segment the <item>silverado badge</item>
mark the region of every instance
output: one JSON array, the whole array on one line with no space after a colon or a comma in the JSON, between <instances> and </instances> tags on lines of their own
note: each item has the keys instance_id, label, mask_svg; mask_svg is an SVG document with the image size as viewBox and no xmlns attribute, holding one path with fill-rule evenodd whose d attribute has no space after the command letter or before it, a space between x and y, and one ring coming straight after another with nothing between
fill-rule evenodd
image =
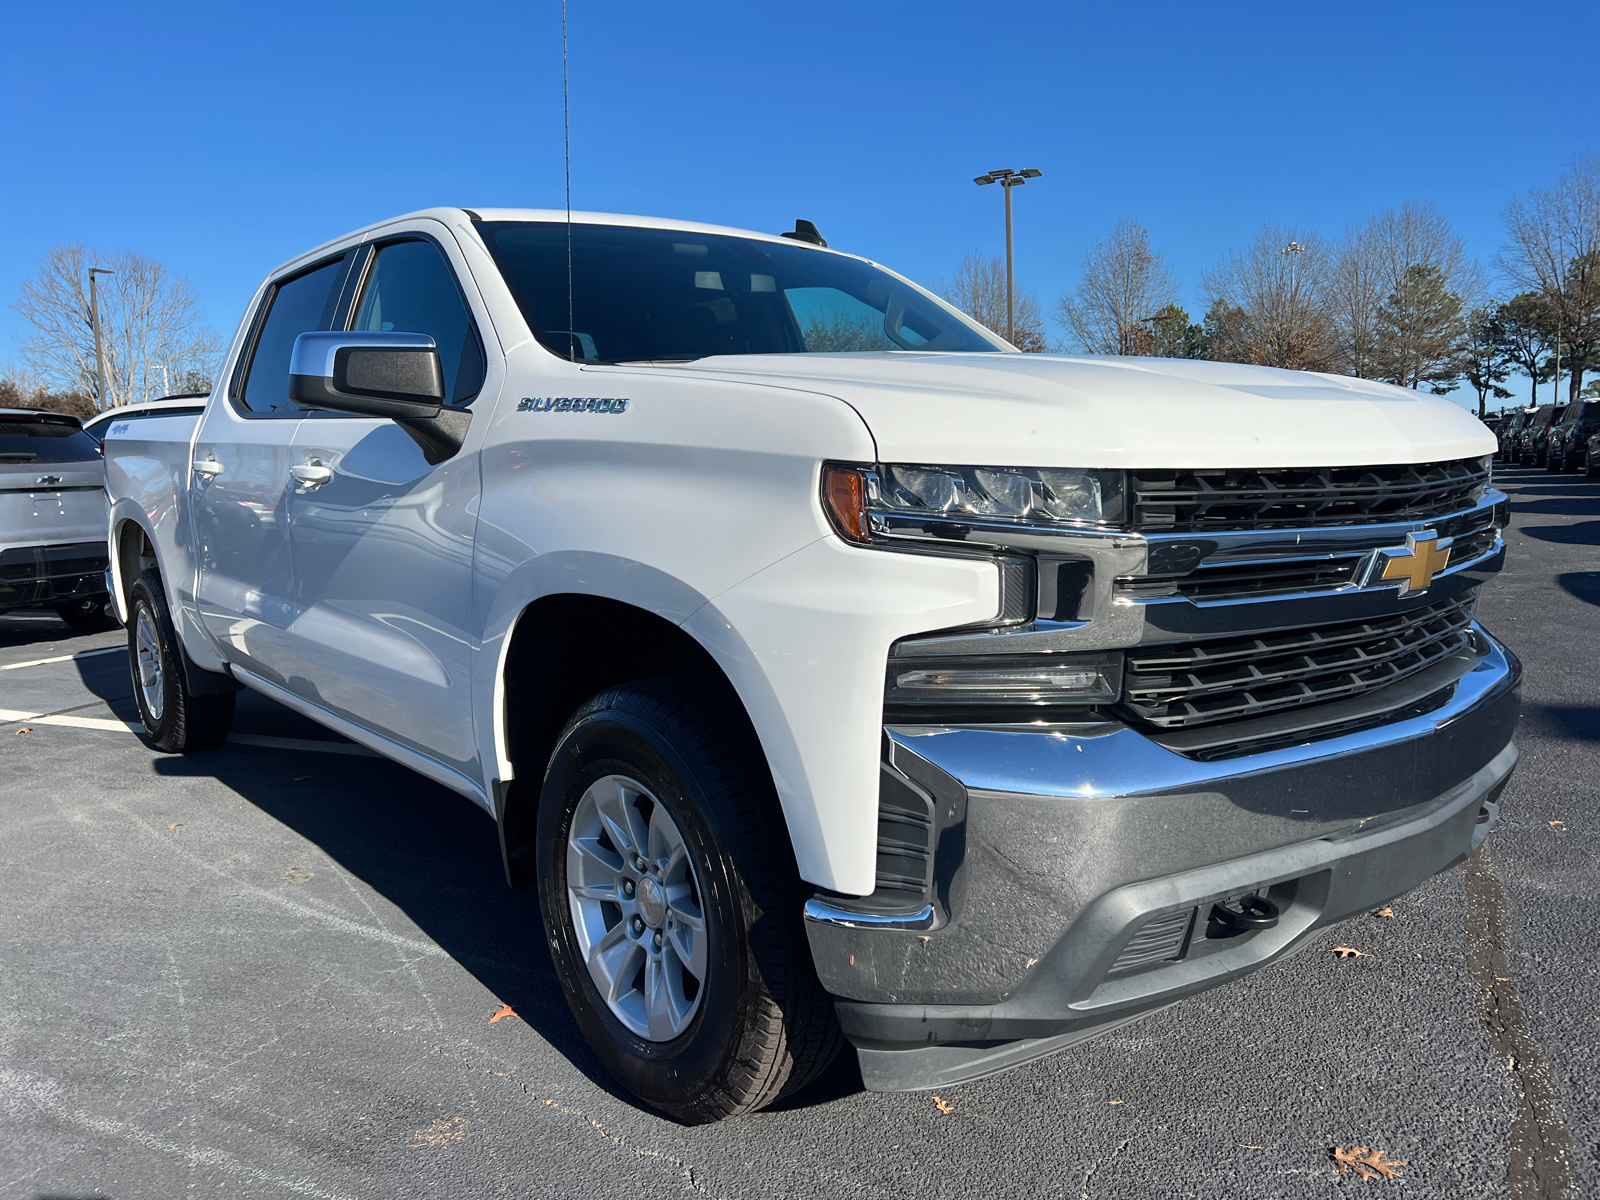
<instances>
[{"instance_id":1,"label":"silverado badge","mask_svg":"<svg viewBox=\"0 0 1600 1200\"><path fill-rule=\"evenodd\" d=\"M524 397L519 400L516 411L549 412L579 412L619 414L626 411L630 402L628 398L588 398Z\"/></svg>"},{"instance_id":2,"label":"silverado badge","mask_svg":"<svg viewBox=\"0 0 1600 1200\"><path fill-rule=\"evenodd\" d=\"M1428 530L1407 535L1404 547L1375 551L1376 559L1383 564L1379 582L1399 581L1398 596L1403 597L1426 591L1435 575L1445 569L1450 557L1453 538L1440 539L1436 531Z\"/></svg>"}]
</instances>

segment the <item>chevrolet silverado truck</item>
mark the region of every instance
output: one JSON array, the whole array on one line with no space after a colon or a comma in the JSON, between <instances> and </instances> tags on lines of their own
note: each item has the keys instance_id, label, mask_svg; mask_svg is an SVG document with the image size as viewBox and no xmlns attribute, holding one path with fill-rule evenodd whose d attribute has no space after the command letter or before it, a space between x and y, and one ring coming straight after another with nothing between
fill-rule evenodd
<instances>
[{"instance_id":1,"label":"chevrolet silverado truck","mask_svg":"<svg viewBox=\"0 0 1600 1200\"><path fill-rule=\"evenodd\" d=\"M1472 853L1489 831L1514 763L1520 665L1473 617L1479 587L1502 566L1505 496L1490 483L1494 435L1454 403L1364 380L1214 362L1027 355L878 263L830 249L807 221L783 235L610 214L450 208L403 216L324 244L270 273L249 305L203 412L113 423L106 439L114 588L146 734L163 751L199 750L225 737L239 687L251 688L469 798L494 819L509 885L538 889L545 945L580 1029L621 1086L679 1120L702 1123L753 1110L804 1086L848 1043L873 1090L943 1087L1027 1062L1275 962L1333 924L1403 893Z\"/></svg>"}]
</instances>

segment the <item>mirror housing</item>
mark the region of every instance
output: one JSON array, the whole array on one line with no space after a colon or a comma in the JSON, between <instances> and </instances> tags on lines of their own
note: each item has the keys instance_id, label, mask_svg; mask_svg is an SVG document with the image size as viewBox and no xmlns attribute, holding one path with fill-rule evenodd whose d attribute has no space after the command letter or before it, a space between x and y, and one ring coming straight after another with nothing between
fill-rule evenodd
<instances>
[{"instance_id":1,"label":"mirror housing","mask_svg":"<svg viewBox=\"0 0 1600 1200\"><path fill-rule=\"evenodd\" d=\"M381 418L437 418L445 401L442 369L435 341L427 335L395 332L328 331L303 333L295 339L290 362L289 399L308 408Z\"/></svg>"}]
</instances>

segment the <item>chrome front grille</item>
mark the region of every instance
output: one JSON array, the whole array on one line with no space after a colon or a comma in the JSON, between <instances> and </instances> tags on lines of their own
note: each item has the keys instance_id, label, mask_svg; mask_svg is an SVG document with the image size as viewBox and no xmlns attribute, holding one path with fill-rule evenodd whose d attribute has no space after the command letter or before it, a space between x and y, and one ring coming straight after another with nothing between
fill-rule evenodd
<instances>
[{"instance_id":1,"label":"chrome front grille","mask_svg":"<svg viewBox=\"0 0 1600 1200\"><path fill-rule=\"evenodd\" d=\"M1183 597L1197 602L1277 597L1353 586L1368 552L1363 547L1348 551L1304 556L1291 551L1268 557L1227 558L1205 561L1185 574L1130 576L1117 579L1118 595L1149 599ZM1476 559L1492 550L1500 531L1493 525L1489 524L1456 537L1451 547L1451 565L1458 565ZM1493 519L1491 513L1484 513L1485 520Z\"/></svg>"},{"instance_id":2,"label":"chrome front grille","mask_svg":"<svg viewBox=\"0 0 1600 1200\"><path fill-rule=\"evenodd\" d=\"M1405 679L1470 646L1470 624L1476 600L1476 591L1404 613L1374 619L1279 631L1267 634L1138 647L1126 653L1123 707L1135 721L1167 731L1239 720L1370 692Z\"/></svg>"},{"instance_id":3,"label":"chrome front grille","mask_svg":"<svg viewBox=\"0 0 1600 1200\"><path fill-rule=\"evenodd\" d=\"M1472 458L1437 463L1358 467L1133 471L1127 477L1132 523L1140 532L1194 532L1350 525L1431 519L1473 505L1489 481L1488 459Z\"/></svg>"}]
</instances>

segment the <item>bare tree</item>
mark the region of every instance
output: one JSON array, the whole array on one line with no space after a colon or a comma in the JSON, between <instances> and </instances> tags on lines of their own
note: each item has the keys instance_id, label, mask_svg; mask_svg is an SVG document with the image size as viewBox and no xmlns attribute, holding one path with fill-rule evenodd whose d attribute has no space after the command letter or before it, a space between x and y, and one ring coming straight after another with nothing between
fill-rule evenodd
<instances>
[{"instance_id":1,"label":"bare tree","mask_svg":"<svg viewBox=\"0 0 1600 1200\"><path fill-rule=\"evenodd\" d=\"M944 299L1002 338L1006 335L1006 286L1004 260L998 257L986 257L974 249L962 259L952 280L940 282L939 290ZM1024 352L1042 353L1048 348L1037 295L1018 286L1015 291L1015 346Z\"/></svg>"},{"instance_id":2,"label":"bare tree","mask_svg":"<svg viewBox=\"0 0 1600 1200\"><path fill-rule=\"evenodd\" d=\"M1378 313L1383 301L1395 282L1383 268L1373 224L1348 230L1334 252L1325 289L1325 301L1336 366L1344 373L1362 378L1376 378L1378 373L1379 326Z\"/></svg>"},{"instance_id":3,"label":"bare tree","mask_svg":"<svg viewBox=\"0 0 1600 1200\"><path fill-rule=\"evenodd\" d=\"M1534 189L1526 200L1513 200L1505 212L1508 240L1498 260L1501 270L1519 287L1541 293L1549 305L1566 368L1570 371L1569 399L1579 397L1586 368L1600 362L1600 155L1590 154L1576 160L1550 191Z\"/></svg>"},{"instance_id":4,"label":"bare tree","mask_svg":"<svg viewBox=\"0 0 1600 1200\"><path fill-rule=\"evenodd\" d=\"M1269 224L1263 227L1247 247L1206 272L1202 281L1212 308L1207 319L1218 331L1211 350L1214 357L1293 369L1328 370L1335 362L1335 344L1324 298L1331 257L1324 243L1314 234Z\"/></svg>"},{"instance_id":5,"label":"bare tree","mask_svg":"<svg viewBox=\"0 0 1600 1200\"><path fill-rule=\"evenodd\" d=\"M222 348L217 335L205 324L197 296L187 278L171 275L159 262L131 252L113 256L97 255L78 244L57 244L41 259L36 276L20 284L21 298L12 306L35 328L23 344L26 366L59 391L93 396L99 409L146 399L162 387L161 367L180 384L209 386ZM94 340L86 280L90 265L109 267L115 274L99 277L99 306L106 375L106 395L98 395Z\"/></svg>"},{"instance_id":6,"label":"bare tree","mask_svg":"<svg viewBox=\"0 0 1600 1200\"><path fill-rule=\"evenodd\" d=\"M1093 354L1150 355L1156 352L1156 342L1148 323L1177 299L1177 284L1160 255L1151 248L1148 229L1126 218L1117 222L1107 237L1094 243L1081 262L1081 279L1074 293L1061 295L1056 304L1056 319L1067 328L1085 351Z\"/></svg>"}]
</instances>

